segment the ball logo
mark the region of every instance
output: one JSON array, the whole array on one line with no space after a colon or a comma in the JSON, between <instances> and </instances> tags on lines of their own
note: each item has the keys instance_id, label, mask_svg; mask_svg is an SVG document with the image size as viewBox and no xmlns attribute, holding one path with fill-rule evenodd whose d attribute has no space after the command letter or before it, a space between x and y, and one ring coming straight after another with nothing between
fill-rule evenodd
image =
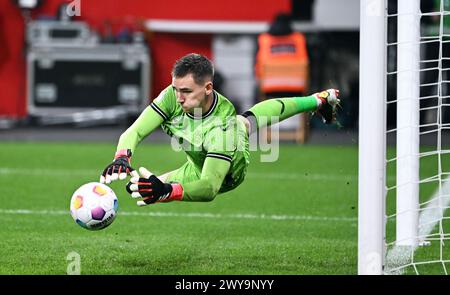
<instances>
[{"instance_id":1,"label":"ball logo","mask_svg":"<svg viewBox=\"0 0 450 295\"><path fill-rule=\"evenodd\" d=\"M102 228L106 226L104 225L108 225L113 219L114 221L115 215L113 214L111 215L104 220L99 223L94 224L90 227L92 227L92 229L97 229L97 228L101 229Z\"/></svg>"}]
</instances>

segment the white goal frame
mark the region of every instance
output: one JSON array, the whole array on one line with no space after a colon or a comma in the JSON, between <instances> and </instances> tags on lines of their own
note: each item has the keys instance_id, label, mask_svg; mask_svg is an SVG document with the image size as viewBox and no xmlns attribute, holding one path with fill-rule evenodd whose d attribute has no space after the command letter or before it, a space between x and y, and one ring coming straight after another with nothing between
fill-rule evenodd
<instances>
[{"instance_id":1,"label":"white goal frame","mask_svg":"<svg viewBox=\"0 0 450 295\"><path fill-rule=\"evenodd\" d=\"M364 275L373 274L383 274L386 252L385 234L386 226L386 118L387 100L386 95L387 43L387 0L361 0L360 15L360 73L359 136L358 241L358 274ZM420 0L398 0L397 91L397 185L397 194L396 244L415 248L417 244L419 197L419 135L420 41Z\"/></svg>"},{"instance_id":2,"label":"white goal frame","mask_svg":"<svg viewBox=\"0 0 450 295\"><path fill-rule=\"evenodd\" d=\"M358 274L364 275L371 274L382 274L385 252L384 246L385 228L384 212L386 191L385 187L385 157L386 151L385 146L386 114L385 95L386 48L385 44L386 36L386 28L385 13L387 6L385 0L361 0L360 5L360 72L359 135L358 184Z\"/></svg>"}]
</instances>

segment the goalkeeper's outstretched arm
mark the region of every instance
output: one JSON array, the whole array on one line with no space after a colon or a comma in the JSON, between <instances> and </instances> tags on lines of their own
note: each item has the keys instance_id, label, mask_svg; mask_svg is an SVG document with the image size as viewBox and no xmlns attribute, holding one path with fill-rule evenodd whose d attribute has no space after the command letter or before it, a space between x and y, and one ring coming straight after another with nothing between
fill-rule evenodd
<instances>
[{"instance_id":1,"label":"goalkeeper's outstretched arm","mask_svg":"<svg viewBox=\"0 0 450 295\"><path fill-rule=\"evenodd\" d=\"M149 106L142 113L134 123L120 136L119 141L117 147L117 151L125 149L130 149L133 154L138 144L146 137L152 133L155 129L163 123L163 118L154 110Z\"/></svg>"},{"instance_id":2,"label":"goalkeeper's outstretched arm","mask_svg":"<svg viewBox=\"0 0 450 295\"><path fill-rule=\"evenodd\" d=\"M132 174L137 175L131 165L131 157L139 143L159 126L160 126L164 119L154 110L150 107L147 107L141 114L137 120L120 136L113 162L104 169L100 179L100 183L109 183L112 181L119 179L125 179L127 174Z\"/></svg>"},{"instance_id":3,"label":"goalkeeper's outstretched arm","mask_svg":"<svg viewBox=\"0 0 450 295\"><path fill-rule=\"evenodd\" d=\"M184 200L189 201L201 201L205 202L214 200L220 189L223 183L225 178L229 171L231 163L225 160L209 157L207 157L204 163L200 180L195 181L184 185Z\"/></svg>"}]
</instances>

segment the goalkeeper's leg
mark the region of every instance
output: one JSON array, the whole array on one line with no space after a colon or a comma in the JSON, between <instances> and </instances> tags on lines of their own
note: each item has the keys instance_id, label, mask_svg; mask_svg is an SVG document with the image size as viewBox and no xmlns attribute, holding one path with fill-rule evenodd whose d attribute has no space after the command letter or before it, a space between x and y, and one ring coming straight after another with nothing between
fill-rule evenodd
<instances>
[{"instance_id":1,"label":"goalkeeper's leg","mask_svg":"<svg viewBox=\"0 0 450 295\"><path fill-rule=\"evenodd\" d=\"M329 89L304 97L295 97L279 98L266 100L255 105L243 114L240 119L246 118L244 122L247 128L247 132L250 134L262 127L266 127L284 120L297 114L304 112L314 112L321 116L325 124L333 124L336 120L336 110L339 103L339 90L335 89Z\"/></svg>"}]
</instances>

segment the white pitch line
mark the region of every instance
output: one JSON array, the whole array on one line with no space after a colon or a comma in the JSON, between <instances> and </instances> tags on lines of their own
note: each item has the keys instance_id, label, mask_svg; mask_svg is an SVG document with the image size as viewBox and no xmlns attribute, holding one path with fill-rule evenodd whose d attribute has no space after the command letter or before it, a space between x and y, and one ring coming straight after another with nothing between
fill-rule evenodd
<instances>
[{"instance_id":1,"label":"white pitch line","mask_svg":"<svg viewBox=\"0 0 450 295\"><path fill-rule=\"evenodd\" d=\"M0 170L0 175L15 175L38 176L65 176L63 177L70 176L74 176L72 175L81 176L92 175L95 171L91 169L56 169L34 168L8 168L2 167ZM98 174L102 173L97 171Z\"/></svg>"},{"instance_id":2,"label":"white pitch line","mask_svg":"<svg viewBox=\"0 0 450 295\"><path fill-rule=\"evenodd\" d=\"M287 180L285 179L294 180L298 180L323 181L357 181L357 175L331 174L317 174L309 173L305 174L295 173L263 173L249 172L246 177L252 179L272 179Z\"/></svg>"},{"instance_id":3,"label":"white pitch line","mask_svg":"<svg viewBox=\"0 0 450 295\"><path fill-rule=\"evenodd\" d=\"M296 173L295 172L289 173L285 172L275 173L267 173L249 172L246 177L249 179L268 179L291 180L327 181L357 181L357 175L333 174ZM0 170L0 175L15 175L38 176L64 177L71 176L81 176L100 175L100 171L92 169L57 169L35 168L12 168L2 167Z\"/></svg>"},{"instance_id":4,"label":"white pitch line","mask_svg":"<svg viewBox=\"0 0 450 295\"><path fill-rule=\"evenodd\" d=\"M450 198L442 196L450 196L450 179L446 178L443 182L441 191L437 190L433 195L425 208L421 209L419 220L418 245L423 244L429 235L444 216L445 210L450 204ZM412 247L410 246L399 246L395 245L387 254L386 259L387 272L393 269L399 269L392 272L396 274L402 274L403 270L401 267L411 262L411 254L416 250L417 246Z\"/></svg>"},{"instance_id":5,"label":"white pitch line","mask_svg":"<svg viewBox=\"0 0 450 295\"><path fill-rule=\"evenodd\" d=\"M260 214L249 213L235 214L202 213L198 212L183 213L155 211L147 212L139 212L135 211L131 212L118 210L118 216L134 216L157 217L169 217L192 218L228 219L244 219L280 221L307 221L330 222L357 222L357 217L327 217L303 215L282 215ZM65 215L70 216L69 210L66 211L62 210L40 210L18 209L0 209L0 214L27 215Z\"/></svg>"}]
</instances>

